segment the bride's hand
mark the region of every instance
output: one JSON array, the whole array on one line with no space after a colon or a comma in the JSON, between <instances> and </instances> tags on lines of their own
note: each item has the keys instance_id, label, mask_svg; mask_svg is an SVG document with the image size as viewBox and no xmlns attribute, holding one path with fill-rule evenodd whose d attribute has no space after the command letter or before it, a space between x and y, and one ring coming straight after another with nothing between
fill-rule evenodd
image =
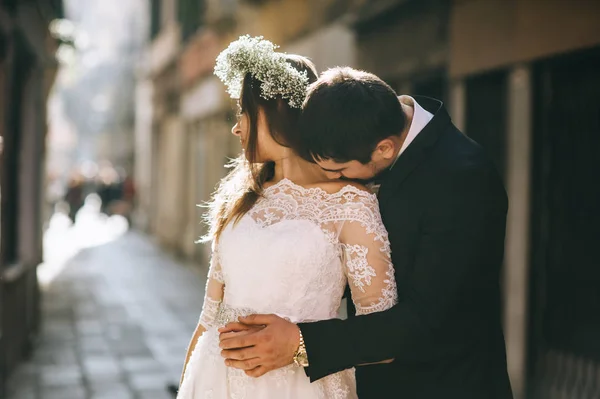
<instances>
[{"instance_id":1,"label":"bride's hand","mask_svg":"<svg viewBox=\"0 0 600 399\"><path fill-rule=\"evenodd\" d=\"M276 315L252 315L247 317L240 317L240 323L231 323L220 329L220 346L222 350L221 354L226 360L226 365L235 368L245 370L246 374L253 377L259 377L270 371L292 364L294 354L299 344L299 329L297 325Z\"/></svg>"}]
</instances>

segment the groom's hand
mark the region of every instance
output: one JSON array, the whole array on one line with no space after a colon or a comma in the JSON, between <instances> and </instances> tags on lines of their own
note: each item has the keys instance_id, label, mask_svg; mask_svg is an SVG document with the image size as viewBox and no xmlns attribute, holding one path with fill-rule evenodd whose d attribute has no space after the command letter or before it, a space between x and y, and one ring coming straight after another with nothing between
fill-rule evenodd
<instances>
[{"instance_id":1,"label":"groom's hand","mask_svg":"<svg viewBox=\"0 0 600 399\"><path fill-rule=\"evenodd\" d=\"M227 366L244 370L247 375L254 377L259 377L270 371L289 365L293 362L293 357L299 345L299 329L297 325L276 315L251 315L247 317L239 317L240 323L230 323L219 330L221 352Z\"/></svg>"}]
</instances>

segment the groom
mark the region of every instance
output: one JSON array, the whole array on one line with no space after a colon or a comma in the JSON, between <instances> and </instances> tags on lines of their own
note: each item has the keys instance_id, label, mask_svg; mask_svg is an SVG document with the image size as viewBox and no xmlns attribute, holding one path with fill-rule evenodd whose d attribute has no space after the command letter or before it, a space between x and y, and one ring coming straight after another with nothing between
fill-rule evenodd
<instances>
[{"instance_id":1,"label":"groom","mask_svg":"<svg viewBox=\"0 0 600 399\"><path fill-rule=\"evenodd\" d=\"M503 258L507 200L503 185L494 167L481 148L456 129L441 101L424 97L397 96L387 84L372 74L347 68L335 68L326 72L310 87L302 118L302 141L294 145L299 153L319 164L329 177L366 180L378 177L380 185L378 197L384 223L388 229L400 303L387 311L356 317L350 304L347 320L332 320L295 324L274 315L252 315L221 329L221 347L227 364L256 377L299 359L312 382L346 368L355 367L359 398L454 399L504 399L512 397L506 366L505 344L501 324L500 270ZM368 365L388 359L395 359L391 363Z\"/></svg>"}]
</instances>

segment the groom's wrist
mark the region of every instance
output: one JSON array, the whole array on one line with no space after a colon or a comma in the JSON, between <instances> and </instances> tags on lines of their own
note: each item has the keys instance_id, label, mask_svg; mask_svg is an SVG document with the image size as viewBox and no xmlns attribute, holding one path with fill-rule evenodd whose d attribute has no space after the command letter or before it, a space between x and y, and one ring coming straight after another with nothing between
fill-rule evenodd
<instances>
[{"instance_id":1,"label":"groom's wrist","mask_svg":"<svg viewBox=\"0 0 600 399\"><path fill-rule=\"evenodd\" d=\"M299 367L308 367L309 363L305 344L302 332L300 326L296 325L298 332L298 345L293 358L295 364Z\"/></svg>"}]
</instances>

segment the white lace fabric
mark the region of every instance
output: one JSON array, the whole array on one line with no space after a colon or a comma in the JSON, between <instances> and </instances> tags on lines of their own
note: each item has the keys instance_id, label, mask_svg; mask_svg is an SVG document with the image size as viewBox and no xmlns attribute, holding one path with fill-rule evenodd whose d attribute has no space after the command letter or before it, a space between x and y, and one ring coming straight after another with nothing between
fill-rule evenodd
<instances>
[{"instance_id":1,"label":"white lace fabric","mask_svg":"<svg viewBox=\"0 0 600 399\"><path fill-rule=\"evenodd\" d=\"M345 286L349 284L358 315L385 310L397 303L397 292L387 233L381 219L376 196L352 185L346 185L337 192L329 193L319 188L304 188L285 179L265 190L263 198L236 224L227 227L214 247L204 305L199 322L209 331L223 322L223 310L236 315L235 309L251 309L258 313L274 313L297 322L336 318ZM208 352L201 354L203 345L198 345L191 358L181 391L180 398L188 399L204 397L247 397L338 398L342 399L355 398L353 370L336 373L311 385L303 371L293 366L272 372L258 379L238 375L231 369L224 369L223 373L229 377L213 375L209 378L223 378L227 380L219 389L209 382L206 370L194 370L194 362L205 365ZM268 378L277 378L279 388L269 388ZM221 366L222 359L211 364Z\"/></svg>"},{"instance_id":2,"label":"white lace fabric","mask_svg":"<svg viewBox=\"0 0 600 399\"><path fill-rule=\"evenodd\" d=\"M224 292L224 280L219 260L218 252L213 244L213 251L206 285L205 292L205 296L202 311L198 322L207 330L212 327L216 327L215 322L218 314L219 308L223 298Z\"/></svg>"}]
</instances>

